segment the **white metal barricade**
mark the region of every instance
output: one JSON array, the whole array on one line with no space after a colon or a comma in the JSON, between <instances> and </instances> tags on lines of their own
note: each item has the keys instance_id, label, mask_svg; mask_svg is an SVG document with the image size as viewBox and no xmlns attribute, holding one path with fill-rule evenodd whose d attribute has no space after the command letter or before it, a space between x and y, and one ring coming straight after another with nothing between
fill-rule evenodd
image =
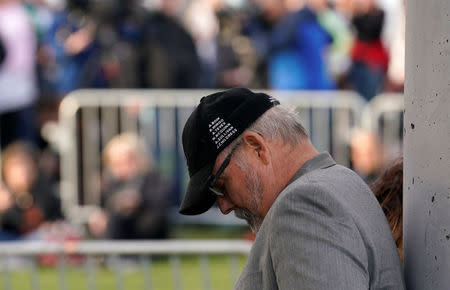
<instances>
[{"instance_id":1,"label":"white metal barricade","mask_svg":"<svg viewBox=\"0 0 450 290\"><path fill-rule=\"evenodd\" d=\"M101 150L112 137L119 133L127 131L137 132L148 144L157 161L160 172L174 179L178 191L176 196L172 197L174 204L179 201L186 185L188 175L181 145L181 135L183 127L192 110L199 102L200 98L217 91L209 90L80 90L72 93L61 103L59 125L46 136L56 145L61 155L61 196L65 213L74 222L84 222L92 209L100 203L100 184L98 180L102 170L101 157ZM279 99L283 103L295 106L299 113L314 145L321 151L329 151L339 164L349 165L348 143L351 130L359 125L361 112L365 103L356 93L347 91L264 91ZM220 214L215 219L221 219Z\"/></svg>"},{"instance_id":2,"label":"white metal barricade","mask_svg":"<svg viewBox=\"0 0 450 290\"><path fill-rule=\"evenodd\" d=\"M2 274L1 278L3 290L15 290L14 286L11 280L12 273L19 271L24 271L28 273L29 285L28 289L33 290L43 289L40 277L40 267L37 261L39 256L46 255L55 255L55 266L53 270L54 278L57 282L54 289L75 289L69 285L68 273L68 267L73 265L70 261L71 257L78 257L77 267L84 268L84 281L76 281L80 284L84 284L86 290L102 289L98 284L99 275L98 270L102 267L108 267L113 272L115 289L125 290L124 273L131 260L134 262L133 268L140 272L142 289L148 290L157 289L155 285L159 278L152 272L152 266L157 262L152 262L152 258L164 256L168 257L171 289L178 290L187 289L184 285L181 260L186 256L195 256L197 260L199 269L199 276L188 278L199 280L201 285L202 289L213 289L213 284L209 261L212 256L217 255L228 257L221 262L228 263L228 267L222 264L221 269L229 269L220 275L229 277L229 286L222 285L222 289L231 289L237 280L241 266L240 256L247 256L251 248L251 242L240 240L217 240L213 241L199 240L166 240L164 241L88 241L63 243L41 242L10 242L0 243L0 265ZM14 258L23 258L21 267L13 266Z\"/></svg>"}]
</instances>

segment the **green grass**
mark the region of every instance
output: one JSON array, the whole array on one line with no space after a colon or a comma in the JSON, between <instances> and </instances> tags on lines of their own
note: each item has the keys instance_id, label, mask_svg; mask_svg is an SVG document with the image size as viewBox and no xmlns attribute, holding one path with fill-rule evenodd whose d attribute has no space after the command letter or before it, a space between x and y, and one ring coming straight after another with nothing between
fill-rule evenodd
<instances>
[{"instance_id":1,"label":"green grass","mask_svg":"<svg viewBox=\"0 0 450 290\"><path fill-rule=\"evenodd\" d=\"M219 290L232 289L233 284L232 280L231 267L228 257L221 255L211 255L208 260L210 272L209 280L212 289ZM146 276L152 280L153 288L158 290L175 289L171 266L168 257L160 257L154 261L150 267L146 268ZM182 290L192 290L203 289L201 269L198 257L192 256L182 256L180 260L181 268ZM88 282L86 268L75 266L68 266L66 270L66 277L67 285L66 290L81 290L88 289ZM122 273L124 288L133 290L144 289L144 282L142 268L138 265L122 267ZM100 290L111 290L116 289L116 281L118 277L110 268L99 265L94 273L95 277L95 289ZM47 290L60 290L59 286L58 269L51 267L40 267L38 273L39 287L34 289ZM31 277L29 271L23 270L12 270L9 275L9 280L13 290L31 290ZM245 262L247 256L238 256L238 269L232 269L239 275ZM2 275L0 282L1 290L5 286Z\"/></svg>"},{"instance_id":2,"label":"green grass","mask_svg":"<svg viewBox=\"0 0 450 290\"><path fill-rule=\"evenodd\" d=\"M11 270L9 276L10 290L89 290L87 270L83 265L73 266L68 265L66 269L66 287L61 289L58 268L54 267L39 267L37 278L39 285L35 288L31 288L32 278L28 269L20 268ZM142 269L139 264L123 267L122 272L124 290L131 290L150 289L157 290L176 289L172 275L172 269L167 256L161 256L154 259L152 264L146 268L147 279L151 279L153 288L145 288ZM241 239L249 232L248 227L232 226L199 226L183 225L172 227L170 237L178 239ZM212 290L228 290L233 288L232 271L237 275L241 272L247 257L243 255L238 257L238 265L230 265L229 257L222 255L210 255L209 260L209 280ZM182 286L182 290L197 290L204 289L199 258L192 255L185 255L180 258ZM116 283L118 277L114 271L103 263L98 263L94 274L90 273L95 276L94 290L113 290L118 289ZM4 273L0 269L0 290L6 290L5 286Z\"/></svg>"}]
</instances>

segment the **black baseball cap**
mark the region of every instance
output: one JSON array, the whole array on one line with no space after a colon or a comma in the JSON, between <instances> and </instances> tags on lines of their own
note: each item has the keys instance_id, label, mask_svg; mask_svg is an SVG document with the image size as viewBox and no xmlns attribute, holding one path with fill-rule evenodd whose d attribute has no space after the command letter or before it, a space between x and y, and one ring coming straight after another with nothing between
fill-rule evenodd
<instances>
[{"instance_id":1,"label":"black baseball cap","mask_svg":"<svg viewBox=\"0 0 450 290\"><path fill-rule=\"evenodd\" d=\"M183 147L190 177L187 189L179 211L181 214L190 215L200 214L208 210L216 200L216 196L209 189L208 180L211 175L215 161L219 153L248 128L262 115L271 108L279 104L278 100L264 93L255 93L245 88L233 88L203 97L186 122L182 136Z\"/></svg>"}]
</instances>

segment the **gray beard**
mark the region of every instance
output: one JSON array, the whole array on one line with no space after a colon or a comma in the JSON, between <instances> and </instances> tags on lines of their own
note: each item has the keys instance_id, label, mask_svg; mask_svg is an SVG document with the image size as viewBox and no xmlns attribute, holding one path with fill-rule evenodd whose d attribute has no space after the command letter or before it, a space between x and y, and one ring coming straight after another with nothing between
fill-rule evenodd
<instances>
[{"instance_id":1,"label":"gray beard","mask_svg":"<svg viewBox=\"0 0 450 290\"><path fill-rule=\"evenodd\" d=\"M259 177L255 171L251 169L246 166L246 187L250 194L250 209L240 208L234 210L235 216L238 218L246 220L251 229L252 232L256 234L259 230L263 221L263 217L254 213L258 213L258 205L262 203L262 186L261 181Z\"/></svg>"},{"instance_id":2,"label":"gray beard","mask_svg":"<svg viewBox=\"0 0 450 290\"><path fill-rule=\"evenodd\" d=\"M247 223L250 227L251 231L256 234L259 230L261 226L263 219L260 217L253 214L248 210L239 208L234 210L235 216L238 218L246 220Z\"/></svg>"}]
</instances>

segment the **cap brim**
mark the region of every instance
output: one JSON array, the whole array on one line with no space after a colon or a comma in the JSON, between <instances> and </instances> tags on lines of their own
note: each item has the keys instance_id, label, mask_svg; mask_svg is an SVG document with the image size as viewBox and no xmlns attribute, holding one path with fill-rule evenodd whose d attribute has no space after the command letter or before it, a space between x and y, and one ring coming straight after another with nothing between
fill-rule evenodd
<instances>
[{"instance_id":1,"label":"cap brim","mask_svg":"<svg viewBox=\"0 0 450 290\"><path fill-rule=\"evenodd\" d=\"M187 188L186 193L179 210L180 213L186 215L195 215L203 213L207 211L216 202L216 198L210 191L207 185L207 182L213 168L213 163L204 167L191 177Z\"/></svg>"}]
</instances>

